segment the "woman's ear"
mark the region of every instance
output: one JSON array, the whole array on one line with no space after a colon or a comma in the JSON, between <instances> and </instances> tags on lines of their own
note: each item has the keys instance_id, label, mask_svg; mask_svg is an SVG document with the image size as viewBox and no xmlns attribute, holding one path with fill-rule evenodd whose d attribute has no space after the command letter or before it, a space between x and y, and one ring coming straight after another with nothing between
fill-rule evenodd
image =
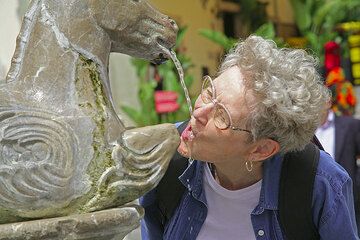
<instances>
[{"instance_id":1,"label":"woman's ear","mask_svg":"<svg viewBox=\"0 0 360 240\"><path fill-rule=\"evenodd\" d=\"M270 139L261 139L257 141L256 142L252 152L251 153L251 159L254 161L262 161L267 159L271 157L280 151L280 146L278 142L274 140Z\"/></svg>"}]
</instances>

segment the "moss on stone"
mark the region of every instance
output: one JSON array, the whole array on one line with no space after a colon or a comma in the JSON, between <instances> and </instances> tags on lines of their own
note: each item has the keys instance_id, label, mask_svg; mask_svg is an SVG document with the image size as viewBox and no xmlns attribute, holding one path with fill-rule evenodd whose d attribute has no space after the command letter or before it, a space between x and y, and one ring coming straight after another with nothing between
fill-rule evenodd
<instances>
[{"instance_id":1,"label":"moss on stone","mask_svg":"<svg viewBox=\"0 0 360 240\"><path fill-rule=\"evenodd\" d=\"M96 195L100 195L102 199L104 194L108 195L107 183L103 185L98 189L98 181L99 179L106 169L113 167L115 163L111 156L112 150L107 146L105 136L106 130L105 125L107 118L107 112L106 110L109 102L106 96L100 75L98 71L98 67L96 63L90 59L86 59L84 56L80 56L80 61L78 66L87 71L86 79L77 80L75 85L79 86L79 81L86 81L81 84L87 84L91 85L94 95L93 99L88 100L84 102L79 103L78 106L88 112L96 126L93 132L93 140L92 147L94 151L93 159L92 159L87 171L91 182L91 190L88 195L90 197ZM83 207L79 211L87 211Z\"/></svg>"}]
</instances>

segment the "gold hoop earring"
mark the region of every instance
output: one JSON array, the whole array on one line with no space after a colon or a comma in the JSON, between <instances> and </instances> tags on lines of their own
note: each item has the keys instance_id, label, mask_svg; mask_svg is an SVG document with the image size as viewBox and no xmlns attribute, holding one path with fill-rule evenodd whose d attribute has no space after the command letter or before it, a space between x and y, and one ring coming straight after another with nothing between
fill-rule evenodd
<instances>
[{"instance_id":1,"label":"gold hoop earring","mask_svg":"<svg viewBox=\"0 0 360 240\"><path fill-rule=\"evenodd\" d=\"M253 161L246 161L245 164L247 171L250 172L253 170Z\"/></svg>"}]
</instances>

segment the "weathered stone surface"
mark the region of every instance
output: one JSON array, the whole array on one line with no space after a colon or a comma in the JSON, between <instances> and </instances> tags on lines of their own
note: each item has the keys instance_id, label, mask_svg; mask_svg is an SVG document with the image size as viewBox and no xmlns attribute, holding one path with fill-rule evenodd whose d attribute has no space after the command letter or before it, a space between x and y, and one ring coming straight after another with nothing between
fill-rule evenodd
<instances>
[{"instance_id":1,"label":"weathered stone surface","mask_svg":"<svg viewBox=\"0 0 360 240\"><path fill-rule=\"evenodd\" d=\"M53 218L16 223L4 224L0 225L0 240L73 240L77 239L90 240L114 240L123 239L126 234L137 227L139 224L139 220L143 215L143 209L135 206L127 206L129 207L116 208L78 215L73 215L65 217Z\"/></svg>"},{"instance_id":2,"label":"weathered stone surface","mask_svg":"<svg viewBox=\"0 0 360 240\"><path fill-rule=\"evenodd\" d=\"M108 74L108 61L111 50L150 60L159 58L164 51L175 44L177 28L175 22L153 9L145 0L33 0L25 16L10 69L5 82L0 85L0 223L7 223L42 218L63 216L89 212L122 205L137 198L159 182L179 142L179 136L174 126L170 124L127 130L114 111Z\"/></svg>"}]
</instances>

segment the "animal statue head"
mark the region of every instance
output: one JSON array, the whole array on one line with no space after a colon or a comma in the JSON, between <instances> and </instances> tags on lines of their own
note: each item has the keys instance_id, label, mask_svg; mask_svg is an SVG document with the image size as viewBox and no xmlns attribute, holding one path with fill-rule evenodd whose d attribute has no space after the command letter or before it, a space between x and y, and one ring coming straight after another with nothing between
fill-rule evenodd
<instances>
[{"instance_id":1,"label":"animal statue head","mask_svg":"<svg viewBox=\"0 0 360 240\"><path fill-rule=\"evenodd\" d=\"M142 0L124 1L119 1L115 0L111 1L104 1L92 0L88 5L92 5L92 9L98 9L98 11L94 13L94 18L99 26L106 31L112 42L111 51L124 53L135 57L148 59L149 60L161 60L165 55L164 48L169 49L172 47L176 40L176 33L178 29L176 23L168 17L154 10L147 2ZM109 14L114 18L108 18ZM119 7L123 10L118 11ZM118 40L122 38L122 42Z\"/></svg>"},{"instance_id":2,"label":"animal statue head","mask_svg":"<svg viewBox=\"0 0 360 240\"><path fill-rule=\"evenodd\" d=\"M33 0L24 18L23 25L17 40L17 45L5 83L0 86L0 223L18 221L26 219L68 215L74 213L88 212L121 205L137 198L156 185L163 175L168 163L179 143L179 136L172 123L141 128L126 129L118 115L115 113L108 76L108 61L110 52L118 52L150 60L163 61L166 56L166 51L175 44L177 27L174 21L154 9L145 0Z\"/></svg>"}]
</instances>

